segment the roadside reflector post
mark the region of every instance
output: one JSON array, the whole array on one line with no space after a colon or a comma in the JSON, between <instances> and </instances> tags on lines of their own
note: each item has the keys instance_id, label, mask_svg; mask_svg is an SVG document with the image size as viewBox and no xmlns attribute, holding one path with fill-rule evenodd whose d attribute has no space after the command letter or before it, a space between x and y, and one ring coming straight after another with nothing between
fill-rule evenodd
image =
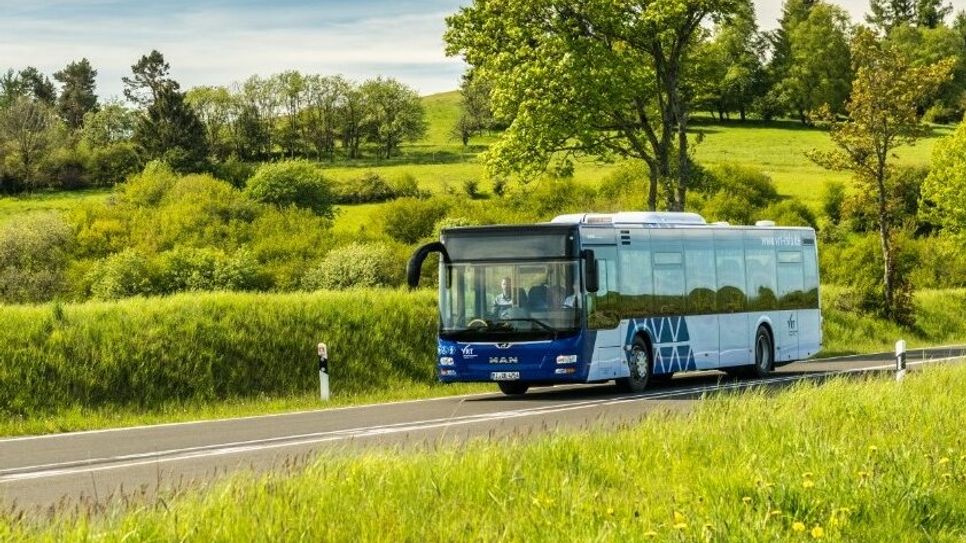
<instances>
[{"instance_id":1,"label":"roadside reflector post","mask_svg":"<svg viewBox=\"0 0 966 543\"><path fill-rule=\"evenodd\" d=\"M906 372L906 344L905 340L900 340L896 342L896 380L898 381L904 379Z\"/></svg>"},{"instance_id":2,"label":"roadside reflector post","mask_svg":"<svg viewBox=\"0 0 966 543\"><path fill-rule=\"evenodd\" d=\"M328 401L330 396L330 389L328 368L329 364L327 351L327 347L325 343L319 343L318 347L320 388L320 397L322 401Z\"/></svg>"}]
</instances>

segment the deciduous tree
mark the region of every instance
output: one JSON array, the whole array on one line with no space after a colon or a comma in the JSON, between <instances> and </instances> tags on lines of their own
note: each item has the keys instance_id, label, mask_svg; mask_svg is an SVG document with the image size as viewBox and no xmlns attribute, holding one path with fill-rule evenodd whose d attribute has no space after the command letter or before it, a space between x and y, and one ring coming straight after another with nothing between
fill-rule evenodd
<instances>
[{"instance_id":1,"label":"deciduous tree","mask_svg":"<svg viewBox=\"0 0 966 543\"><path fill-rule=\"evenodd\" d=\"M52 107L45 102L27 97L21 97L4 110L0 110L0 143L5 147L7 164L27 187L34 187L38 185L37 169L40 162L55 143L59 127L57 118Z\"/></svg>"},{"instance_id":2,"label":"deciduous tree","mask_svg":"<svg viewBox=\"0 0 966 543\"><path fill-rule=\"evenodd\" d=\"M369 141L378 145L384 158L390 158L398 149L400 144L406 141L415 141L424 135L427 129L424 108L417 92L411 88L394 79L382 77L364 82L359 89L365 101L365 128L366 136Z\"/></svg>"},{"instance_id":3,"label":"deciduous tree","mask_svg":"<svg viewBox=\"0 0 966 543\"><path fill-rule=\"evenodd\" d=\"M514 120L500 141L486 153L490 170L533 174L554 166L567 171L576 155L618 156L642 160L649 168L647 207L656 209L658 183L668 186L667 207L681 211L685 206L692 162L687 132L691 108L691 92L684 81L696 40L708 19L733 13L738 0L639 0L621 3L608 0L569 1L561 0L477 0L447 19L448 54L461 56L493 86L493 107L497 116Z\"/></svg>"},{"instance_id":4,"label":"deciduous tree","mask_svg":"<svg viewBox=\"0 0 966 543\"><path fill-rule=\"evenodd\" d=\"M889 200L890 160L896 147L913 144L930 130L921 123L917 107L926 95L935 92L950 74L955 60L947 59L930 66L916 67L895 47L878 39L870 30L860 30L853 43L853 63L855 74L851 98L846 107L847 121L838 122L828 107L820 118L830 126L830 135L836 149L829 151L812 151L809 156L812 160L829 169L850 171L860 186L876 195L878 228L883 259L884 306L889 317L901 322L909 316L906 282L897 269L893 243L893 231L898 219L894 211L895 203Z\"/></svg>"}]
</instances>

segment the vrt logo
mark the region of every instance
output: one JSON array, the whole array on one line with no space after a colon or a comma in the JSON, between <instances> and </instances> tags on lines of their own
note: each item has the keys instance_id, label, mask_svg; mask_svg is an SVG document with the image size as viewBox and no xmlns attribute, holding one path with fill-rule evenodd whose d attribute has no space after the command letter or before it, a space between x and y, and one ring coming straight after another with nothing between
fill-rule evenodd
<instances>
[{"instance_id":1,"label":"vrt logo","mask_svg":"<svg viewBox=\"0 0 966 543\"><path fill-rule=\"evenodd\" d=\"M464 358L470 359L472 358L476 358L477 355L474 353L473 346L468 345L461 348L461 352Z\"/></svg>"},{"instance_id":2,"label":"vrt logo","mask_svg":"<svg viewBox=\"0 0 966 543\"><path fill-rule=\"evenodd\" d=\"M788 328L788 336L797 336L797 323L794 312L789 317L787 322Z\"/></svg>"}]
</instances>

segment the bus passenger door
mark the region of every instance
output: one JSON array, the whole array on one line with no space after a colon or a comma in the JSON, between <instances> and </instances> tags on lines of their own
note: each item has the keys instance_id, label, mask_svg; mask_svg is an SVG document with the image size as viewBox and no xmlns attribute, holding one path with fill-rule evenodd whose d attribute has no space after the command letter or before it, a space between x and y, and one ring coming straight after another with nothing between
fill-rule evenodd
<instances>
[{"instance_id":1,"label":"bus passenger door","mask_svg":"<svg viewBox=\"0 0 966 543\"><path fill-rule=\"evenodd\" d=\"M719 344L720 353L719 367L732 367L752 363L750 338L748 334L748 323L743 236L742 231L717 230L715 234L716 276L717 285L716 294L716 307L718 312Z\"/></svg>"},{"instance_id":2,"label":"bus passenger door","mask_svg":"<svg viewBox=\"0 0 966 543\"><path fill-rule=\"evenodd\" d=\"M593 251L598 264L599 276L599 289L597 293L588 294L588 328L596 331L596 340L592 364L588 376L588 381L613 379L621 376L620 369L624 367L623 338L622 332L626 332L626 323L622 322L618 308L619 306L616 249L614 245L586 246Z\"/></svg>"},{"instance_id":3,"label":"bus passenger door","mask_svg":"<svg viewBox=\"0 0 966 543\"><path fill-rule=\"evenodd\" d=\"M804 276L802 252L800 247L780 248L777 252L778 303L781 310L778 314L778 322L774 323L776 339L776 362L787 362L799 359L799 309L805 296L804 287Z\"/></svg>"}]
</instances>

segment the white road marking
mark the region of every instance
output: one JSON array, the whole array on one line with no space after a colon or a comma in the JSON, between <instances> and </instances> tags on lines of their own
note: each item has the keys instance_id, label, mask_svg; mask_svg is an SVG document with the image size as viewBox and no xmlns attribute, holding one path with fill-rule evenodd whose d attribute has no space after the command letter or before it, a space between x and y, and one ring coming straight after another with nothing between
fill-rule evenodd
<instances>
[{"instance_id":1,"label":"white road marking","mask_svg":"<svg viewBox=\"0 0 966 543\"><path fill-rule=\"evenodd\" d=\"M214 457L297 446L302 446L426 430L437 428L503 420L651 400L657 400L713 392L757 387L780 383L822 378L837 375L893 369L895 364L774 377L753 381L705 385L676 390L647 392L631 396L574 402L559 406L545 406L447 418L438 418L384 425L380 425L247 441L92 459L81 461L47 464L0 470L0 484L6 483L112 470L208 457ZM910 362L909 366L920 365L964 359L959 356Z\"/></svg>"}]
</instances>

